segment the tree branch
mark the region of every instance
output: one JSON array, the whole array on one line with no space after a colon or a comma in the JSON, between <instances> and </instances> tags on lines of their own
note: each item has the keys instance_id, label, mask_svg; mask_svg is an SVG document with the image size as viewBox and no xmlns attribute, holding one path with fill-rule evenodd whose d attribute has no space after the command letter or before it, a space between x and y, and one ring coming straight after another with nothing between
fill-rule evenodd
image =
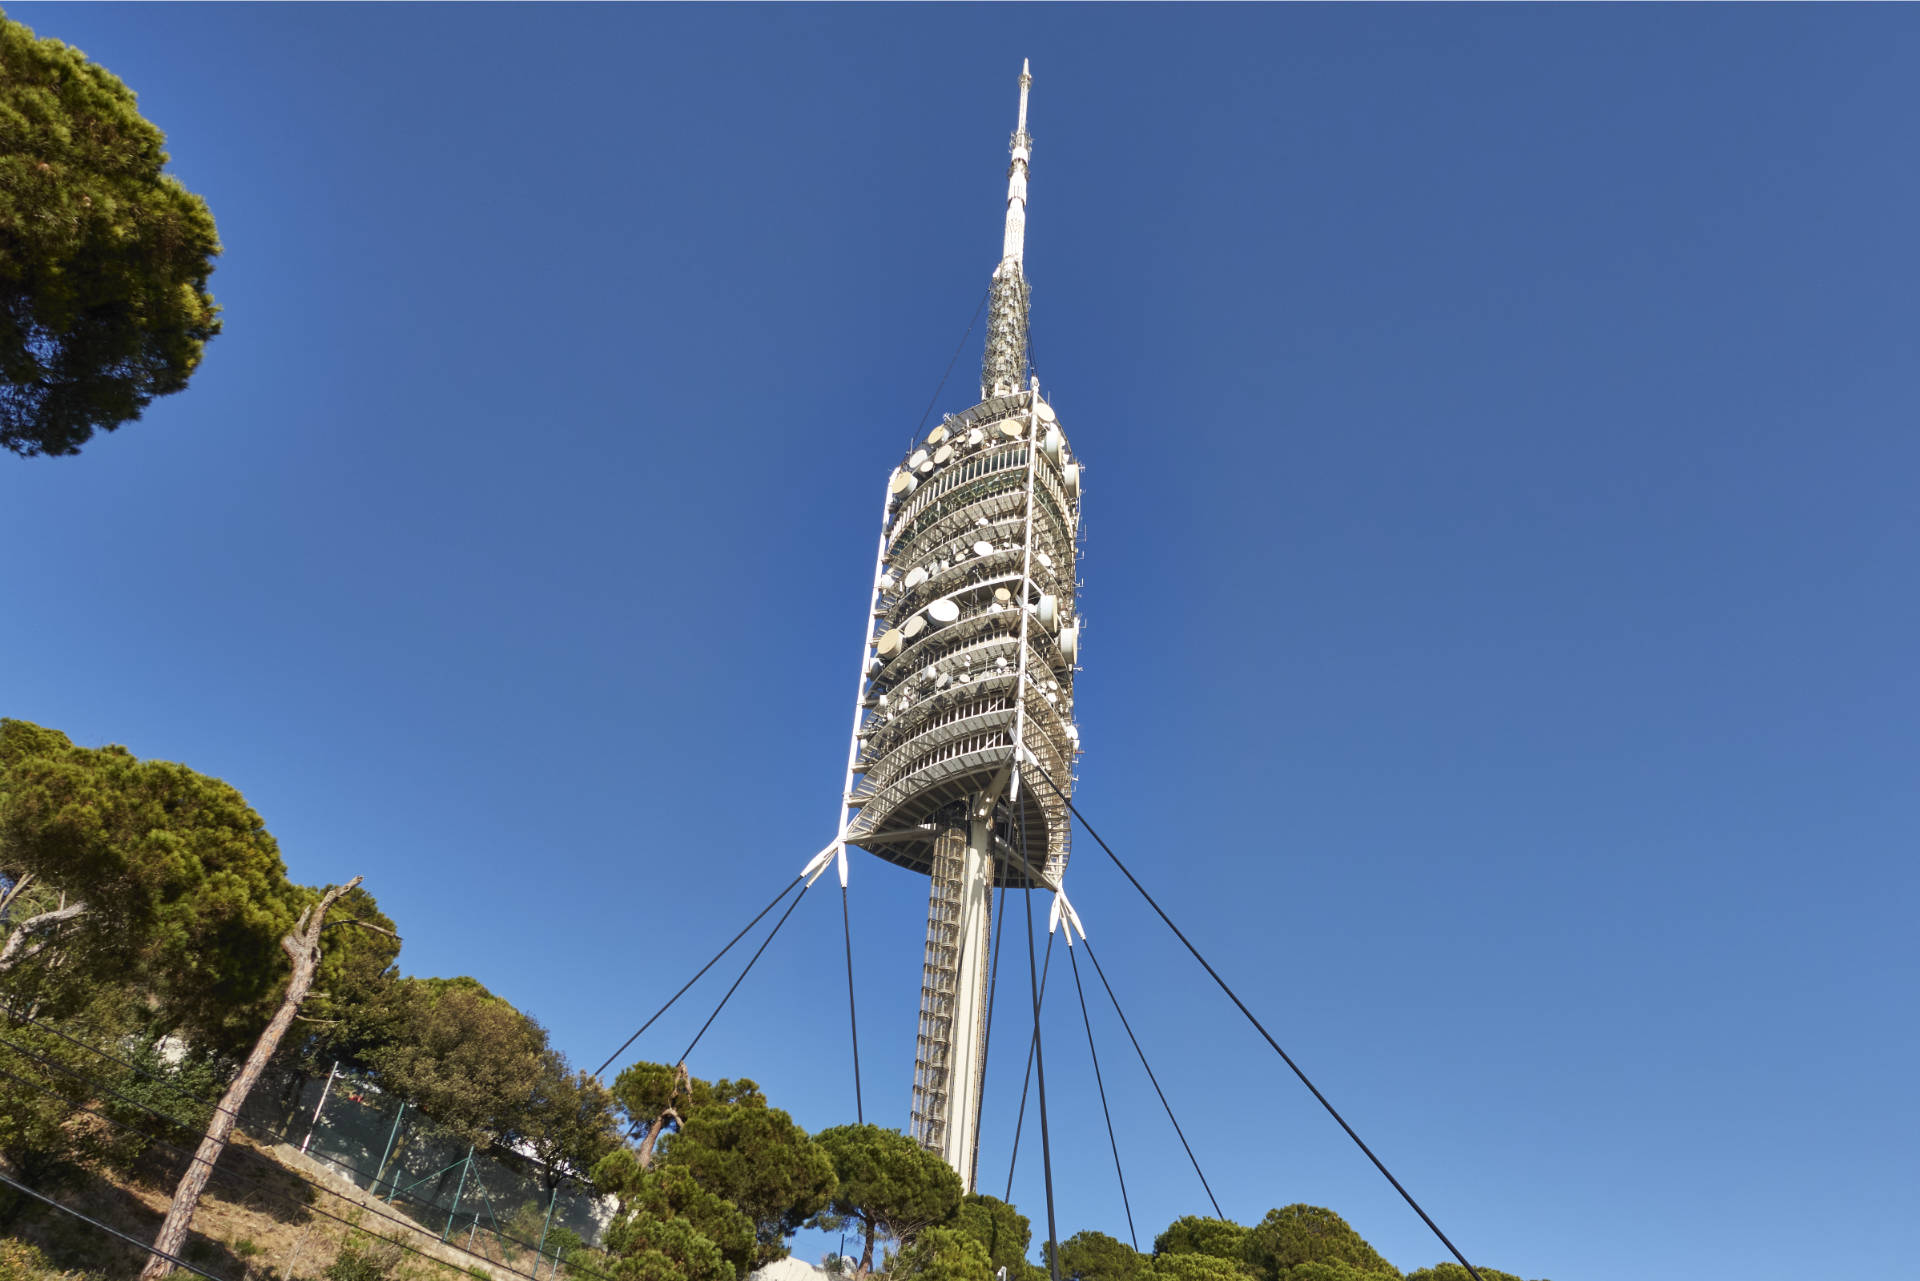
<instances>
[{"instance_id":1,"label":"tree branch","mask_svg":"<svg viewBox=\"0 0 1920 1281\"><path fill-rule=\"evenodd\" d=\"M0 952L0 973L4 973L16 964L38 954L50 940L43 940L30 950L23 951L26 941L33 935L62 925L86 913L88 908L86 903L78 901L70 905L38 914L23 921L8 937Z\"/></svg>"}]
</instances>

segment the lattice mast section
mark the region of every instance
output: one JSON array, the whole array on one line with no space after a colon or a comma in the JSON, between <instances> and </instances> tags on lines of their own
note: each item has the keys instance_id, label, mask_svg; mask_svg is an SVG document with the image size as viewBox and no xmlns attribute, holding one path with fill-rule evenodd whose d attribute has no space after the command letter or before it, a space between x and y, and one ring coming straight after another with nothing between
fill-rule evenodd
<instances>
[{"instance_id":1,"label":"lattice mast section","mask_svg":"<svg viewBox=\"0 0 1920 1281\"><path fill-rule=\"evenodd\" d=\"M1045 784L1022 786L1021 762L1035 761L1068 790L1080 738L1071 712L1081 626L1076 596L1081 469L1027 365L1028 288L1022 271L1031 139L1025 126L1031 76L1023 65L1018 126L1012 137L1002 257L993 274L980 404L948 417L914 447L889 479L842 815L841 841L929 875L928 917L913 1083L911 1133L943 1156L973 1189L985 1058L993 887L1058 889L1069 851L1066 807Z\"/></svg>"}]
</instances>

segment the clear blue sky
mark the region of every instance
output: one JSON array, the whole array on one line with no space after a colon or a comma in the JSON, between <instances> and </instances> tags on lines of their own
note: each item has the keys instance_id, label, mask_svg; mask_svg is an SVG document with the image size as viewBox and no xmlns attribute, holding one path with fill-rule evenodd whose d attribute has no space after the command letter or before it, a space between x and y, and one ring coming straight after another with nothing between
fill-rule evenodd
<instances>
[{"instance_id":1,"label":"clear blue sky","mask_svg":"<svg viewBox=\"0 0 1920 1281\"><path fill-rule=\"evenodd\" d=\"M473 974L541 1019L577 1063L595 1065L831 835L880 493L994 266L1019 58L1034 61L1031 272L1037 368L1088 470L1082 807L1474 1260L1554 1281L1913 1276L1920 1245L1916 1011L1916 728L1920 13L1911 7L1059 8L70 7L21 3L12 16L82 47L138 89L184 180L212 203L227 250L213 283L228 325L190 389L72 460L0 461L2 711L226 777L257 805L305 882L362 875L404 929L410 973ZM1332 1206L1407 1269L1444 1253L1085 840L1068 882L1230 1215L1301 1201ZM838 903L811 895L696 1056L700 1075L750 1075L809 1128L851 1119ZM869 1118L906 1123L925 883L863 855L853 883ZM1048 1060L1061 1230L1125 1231L1070 985L1049 997ZM1093 1006L1142 1234L1206 1204L1110 1014ZM1014 970L990 1078L983 1182L1002 1184L1018 1073ZM636 1050L671 1059L719 995L710 980ZM1028 1139L1014 1197L1045 1228L1035 1144ZM977 333L938 406L972 402Z\"/></svg>"}]
</instances>

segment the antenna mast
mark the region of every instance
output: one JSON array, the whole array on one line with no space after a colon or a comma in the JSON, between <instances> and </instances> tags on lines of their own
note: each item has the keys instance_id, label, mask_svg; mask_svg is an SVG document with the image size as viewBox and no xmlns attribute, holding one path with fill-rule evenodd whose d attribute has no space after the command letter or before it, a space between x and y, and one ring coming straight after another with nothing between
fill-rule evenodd
<instances>
[{"instance_id":1,"label":"antenna mast","mask_svg":"<svg viewBox=\"0 0 1920 1281\"><path fill-rule=\"evenodd\" d=\"M1029 61L1023 59L1017 127L1011 138L1002 258L993 275L981 382L983 400L1025 390L1028 360L1029 288L1023 274L1023 262L1029 168L1033 140L1027 129L1028 98L1032 80Z\"/></svg>"}]
</instances>

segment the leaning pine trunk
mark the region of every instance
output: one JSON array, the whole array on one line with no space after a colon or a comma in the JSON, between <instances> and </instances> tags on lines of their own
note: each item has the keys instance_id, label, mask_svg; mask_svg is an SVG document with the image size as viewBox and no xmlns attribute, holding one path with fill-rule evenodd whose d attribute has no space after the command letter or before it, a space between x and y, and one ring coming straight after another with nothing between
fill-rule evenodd
<instances>
[{"instance_id":1,"label":"leaning pine trunk","mask_svg":"<svg viewBox=\"0 0 1920 1281\"><path fill-rule=\"evenodd\" d=\"M337 899L362 881L356 876L345 885L329 890L315 908L303 912L293 931L280 942L292 962L293 972L284 998L239 1073L224 1094L191 1163L178 1184L171 1206L154 1243L154 1250L141 1274L141 1281L152 1281L173 1272L175 1264L163 1255L180 1255L197 1203L224 1148L239 1111L311 989L320 957L319 941L327 913Z\"/></svg>"}]
</instances>

